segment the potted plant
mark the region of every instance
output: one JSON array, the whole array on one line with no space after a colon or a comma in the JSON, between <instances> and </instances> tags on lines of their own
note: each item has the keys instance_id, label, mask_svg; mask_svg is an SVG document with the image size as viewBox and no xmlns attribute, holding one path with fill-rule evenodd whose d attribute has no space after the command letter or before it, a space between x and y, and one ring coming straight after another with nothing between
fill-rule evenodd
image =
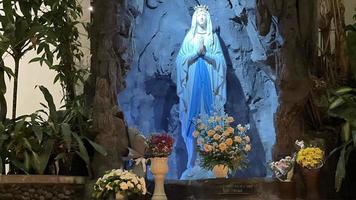
<instances>
[{"instance_id":1,"label":"potted plant","mask_svg":"<svg viewBox=\"0 0 356 200\"><path fill-rule=\"evenodd\" d=\"M324 163L325 156L325 152L319 147L311 145L307 146L304 143L304 141L298 141L297 139L296 143L299 148L299 152L298 150L297 155L296 161L301 168L302 174L305 182L306 190L306 199L318 199L319 197L318 185L319 183L320 170Z\"/></svg>"},{"instance_id":2,"label":"potted plant","mask_svg":"<svg viewBox=\"0 0 356 200\"><path fill-rule=\"evenodd\" d=\"M293 157L289 156L287 156L284 158L280 159L280 160L269 163L269 166L272 171L274 175L279 181L279 197L283 199L295 199L295 186L293 182L292 184L292 179L294 174L295 154Z\"/></svg>"},{"instance_id":3,"label":"potted plant","mask_svg":"<svg viewBox=\"0 0 356 200\"><path fill-rule=\"evenodd\" d=\"M356 149L356 94L356 89L349 87L341 87L333 92L329 99L330 103L328 112L330 116L341 119L342 127L340 134L342 144L338 147L333 150L329 155L330 156L336 152L341 151L337 165L335 176L335 187L337 192L341 189L342 183L347 174L346 170L346 166L348 163L349 158Z\"/></svg>"},{"instance_id":4,"label":"potted plant","mask_svg":"<svg viewBox=\"0 0 356 200\"><path fill-rule=\"evenodd\" d=\"M3 164L5 161L12 166L11 171L12 174L59 174L61 168L70 168L73 162L71 158L75 153L88 166L90 161L88 151L88 147L92 148L105 156L106 152L102 147L92 141L83 133L90 122L82 122L78 121L79 116L75 114L74 108L66 110L62 112L58 111L53 101L53 97L45 87L39 86L47 102L47 105L43 104L47 109L40 110L30 115L26 115L16 118L16 121L8 120L4 123L0 123L0 149L1 153L0 160L0 172L3 172ZM69 170L63 170L67 172L60 174L72 175ZM43 116L48 117L45 120ZM87 141L88 145L84 145ZM88 167L88 173L90 172Z\"/></svg>"},{"instance_id":5,"label":"potted plant","mask_svg":"<svg viewBox=\"0 0 356 200\"><path fill-rule=\"evenodd\" d=\"M150 157L151 164L150 168L155 180L155 187L153 196L151 200L166 200L167 198L164 189L164 181L165 177L169 170L168 163L168 156L172 153L174 140L172 136L168 134L164 133L162 134L153 134L149 137L147 142L148 144L148 157Z\"/></svg>"},{"instance_id":6,"label":"potted plant","mask_svg":"<svg viewBox=\"0 0 356 200\"><path fill-rule=\"evenodd\" d=\"M204 119L207 117L201 117L196 120L197 123L193 136L197 138L197 146L198 152L201 157L201 166L206 169L212 170L217 178L222 178L227 176L229 170L234 172L247 166L247 153L251 150L250 137L246 134L249 128L249 125L243 126L239 123L235 128L230 125L234 122L234 118L226 115L224 116L214 116Z\"/></svg>"},{"instance_id":7,"label":"potted plant","mask_svg":"<svg viewBox=\"0 0 356 200\"><path fill-rule=\"evenodd\" d=\"M114 169L107 172L101 177L97 180L94 186L93 197L97 199L101 199L113 197L117 200L122 200L127 199L128 196L134 194L145 195L147 191L146 186L145 179L136 175L132 172L120 169Z\"/></svg>"}]
</instances>

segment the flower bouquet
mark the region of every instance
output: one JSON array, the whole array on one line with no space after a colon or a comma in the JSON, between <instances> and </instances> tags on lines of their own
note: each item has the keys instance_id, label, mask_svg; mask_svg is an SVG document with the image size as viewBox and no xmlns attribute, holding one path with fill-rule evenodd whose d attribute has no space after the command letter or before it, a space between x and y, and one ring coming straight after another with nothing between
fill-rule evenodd
<instances>
[{"instance_id":1,"label":"flower bouquet","mask_svg":"<svg viewBox=\"0 0 356 200\"><path fill-rule=\"evenodd\" d=\"M297 158L296 160L298 164L304 168L311 169L317 169L322 167L324 162L325 153L324 152L321 148L313 146L310 146L306 147L304 143L304 141L298 141L297 139L296 144L299 148L300 148L297 154Z\"/></svg>"},{"instance_id":2,"label":"flower bouquet","mask_svg":"<svg viewBox=\"0 0 356 200\"><path fill-rule=\"evenodd\" d=\"M295 156L291 157L292 156L287 156L278 161L272 162L269 165L274 174L277 179L283 182L291 182L291 180L293 176L294 170Z\"/></svg>"},{"instance_id":3,"label":"flower bouquet","mask_svg":"<svg viewBox=\"0 0 356 200\"><path fill-rule=\"evenodd\" d=\"M172 136L168 134L164 133L162 134L154 134L150 135L147 141L148 147L148 157L167 157L172 153L174 140Z\"/></svg>"},{"instance_id":4,"label":"flower bouquet","mask_svg":"<svg viewBox=\"0 0 356 200\"><path fill-rule=\"evenodd\" d=\"M137 176L131 172L125 170L119 169L114 169L107 172L101 177L97 180L94 186L93 197L97 199L104 199L115 194L120 194L124 196L126 195L137 194L145 195L147 193L145 179Z\"/></svg>"},{"instance_id":5,"label":"flower bouquet","mask_svg":"<svg viewBox=\"0 0 356 200\"><path fill-rule=\"evenodd\" d=\"M319 199L319 192L318 190L320 174L320 168L323 166L325 154L323 150L320 148L316 146L310 145L306 147L306 146L303 141L298 141L297 139L296 144L299 148L299 152L298 150L297 155L296 161L301 167L301 172L302 172L305 184L306 191L306 195L305 199Z\"/></svg>"},{"instance_id":6,"label":"flower bouquet","mask_svg":"<svg viewBox=\"0 0 356 200\"><path fill-rule=\"evenodd\" d=\"M155 187L153 196L151 200L158 200L167 199L164 189L164 181L165 177L169 170L168 163L168 156L172 153L174 140L172 136L167 134L154 134L149 137L147 142L148 144L148 157L150 157L151 164L150 168L153 175L155 179Z\"/></svg>"},{"instance_id":7,"label":"flower bouquet","mask_svg":"<svg viewBox=\"0 0 356 200\"><path fill-rule=\"evenodd\" d=\"M214 115L206 119L203 117L199 117L196 121L196 127L193 136L197 138L197 149L201 159L200 163L202 167L209 170L213 170L214 174L218 177L227 177L222 175L218 175L215 172L217 168L224 168L224 171L233 170L241 169L247 166L247 154L251 149L250 138L245 134L249 129L249 125L243 126L240 124L235 127L231 125L234 121L233 117L225 115L221 116Z\"/></svg>"}]
</instances>

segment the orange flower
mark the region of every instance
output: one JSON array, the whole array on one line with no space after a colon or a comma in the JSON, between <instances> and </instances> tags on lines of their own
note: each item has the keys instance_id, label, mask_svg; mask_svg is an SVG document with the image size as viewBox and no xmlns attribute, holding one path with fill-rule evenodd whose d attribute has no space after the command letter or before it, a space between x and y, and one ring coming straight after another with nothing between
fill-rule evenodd
<instances>
[{"instance_id":1,"label":"orange flower","mask_svg":"<svg viewBox=\"0 0 356 200\"><path fill-rule=\"evenodd\" d=\"M230 131L229 133L226 129L223 133L223 135L227 137L228 136L230 135Z\"/></svg>"},{"instance_id":2,"label":"orange flower","mask_svg":"<svg viewBox=\"0 0 356 200\"><path fill-rule=\"evenodd\" d=\"M230 138L228 138L225 143L229 146L231 146L233 144L233 140Z\"/></svg>"},{"instance_id":3,"label":"orange flower","mask_svg":"<svg viewBox=\"0 0 356 200\"><path fill-rule=\"evenodd\" d=\"M220 151L225 151L227 147L228 146L224 143L220 143L219 146Z\"/></svg>"},{"instance_id":4,"label":"orange flower","mask_svg":"<svg viewBox=\"0 0 356 200\"><path fill-rule=\"evenodd\" d=\"M211 152L213 148L211 145L207 144L205 144L204 147L204 151L207 152Z\"/></svg>"},{"instance_id":5,"label":"orange flower","mask_svg":"<svg viewBox=\"0 0 356 200\"><path fill-rule=\"evenodd\" d=\"M217 134L216 134L213 136L214 140L219 140L221 136Z\"/></svg>"},{"instance_id":6,"label":"orange flower","mask_svg":"<svg viewBox=\"0 0 356 200\"><path fill-rule=\"evenodd\" d=\"M215 134L215 131L213 130L209 130L208 132L208 136L211 137Z\"/></svg>"},{"instance_id":7,"label":"orange flower","mask_svg":"<svg viewBox=\"0 0 356 200\"><path fill-rule=\"evenodd\" d=\"M234 132L234 128L230 127L227 127L226 131L230 133L233 133Z\"/></svg>"}]
</instances>

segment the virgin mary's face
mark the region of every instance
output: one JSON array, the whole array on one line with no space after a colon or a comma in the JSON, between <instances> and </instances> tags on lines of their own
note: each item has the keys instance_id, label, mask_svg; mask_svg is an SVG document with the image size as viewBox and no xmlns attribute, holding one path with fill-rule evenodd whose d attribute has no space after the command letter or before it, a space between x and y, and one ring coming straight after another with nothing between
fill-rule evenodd
<instances>
[{"instance_id":1,"label":"virgin mary's face","mask_svg":"<svg viewBox=\"0 0 356 200\"><path fill-rule=\"evenodd\" d=\"M205 12L198 12L197 15L197 23L200 27L205 28L206 28L207 21L207 17Z\"/></svg>"}]
</instances>

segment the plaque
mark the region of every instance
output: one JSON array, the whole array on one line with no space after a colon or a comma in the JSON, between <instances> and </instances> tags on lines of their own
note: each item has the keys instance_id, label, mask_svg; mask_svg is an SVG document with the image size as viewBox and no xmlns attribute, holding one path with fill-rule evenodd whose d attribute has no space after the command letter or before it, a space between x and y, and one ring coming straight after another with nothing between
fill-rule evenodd
<instances>
[{"instance_id":1,"label":"plaque","mask_svg":"<svg viewBox=\"0 0 356 200\"><path fill-rule=\"evenodd\" d=\"M254 184L240 184L236 183L234 184L224 185L222 186L222 190L220 194L227 195L233 194L236 195L251 195L256 194L256 185Z\"/></svg>"}]
</instances>

